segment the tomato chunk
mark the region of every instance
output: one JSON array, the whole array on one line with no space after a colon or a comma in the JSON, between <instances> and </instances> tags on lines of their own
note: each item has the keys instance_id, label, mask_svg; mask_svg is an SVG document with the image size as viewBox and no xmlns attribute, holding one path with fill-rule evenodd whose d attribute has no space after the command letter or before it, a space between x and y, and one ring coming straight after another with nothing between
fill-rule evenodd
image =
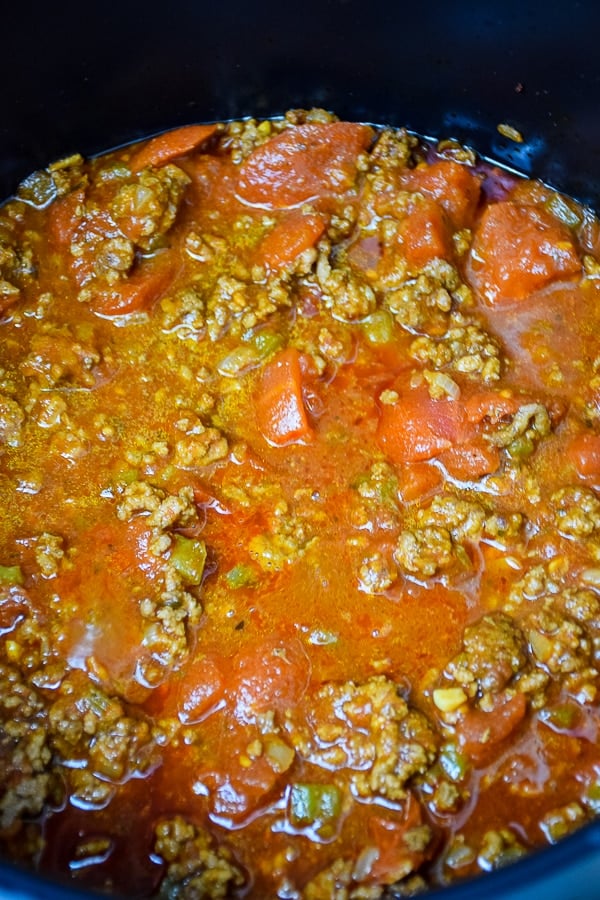
<instances>
[{"instance_id":1,"label":"tomato chunk","mask_svg":"<svg viewBox=\"0 0 600 900\"><path fill-rule=\"evenodd\" d=\"M494 757L501 742L515 731L525 716L527 709L527 702L524 694L518 693L512 696L502 695L498 696L492 710L488 712L479 709L469 710L461 720L457 727L460 742L466 754L476 763L484 763Z\"/></svg>"},{"instance_id":2,"label":"tomato chunk","mask_svg":"<svg viewBox=\"0 0 600 900\"><path fill-rule=\"evenodd\" d=\"M369 146L374 133L369 126L342 122L327 123L308 123L282 132L254 150L240 168L238 191L241 198L248 202L275 208L291 207L328 193L340 193L350 187L356 173L358 154Z\"/></svg>"},{"instance_id":3,"label":"tomato chunk","mask_svg":"<svg viewBox=\"0 0 600 900\"><path fill-rule=\"evenodd\" d=\"M201 721L223 701L224 678L219 660L211 656L203 656L192 665L179 687L178 696L178 715L181 721L186 724L194 724Z\"/></svg>"},{"instance_id":4,"label":"tomato chunk","mask_svg":"<svg viewBox=\"0 0 600 900\"><path fill-rule=\"evenodd\" d=\"M415 205L401 224L400 231L403 241L404 253L409 264L417 269L422 267L431 260L439 257L449 259L453 253L449 228L442 208L434 201L426 200Z\"/></svg>"},{"instance_id":5,"label":"tomato chunk","mask_svg":"<svg viewBox=\"0 0 600 900\"><path fill-rule=\"evenodd\" d=\"M170 254L166 252L155 259L146 261L135 270L133 274L111 288L104 289L95 294L90 302L91 307L96 314L110 317L128 314L134 312L148 310L154 303L168 288L174 278L174 270Z\"/></svg>"},{"instance_id":6,"label":"tomato chunk","mask_svg":"<svg viewBox=\"0 0 600 900\"><path fill-rule=\"evenodd\" d=\"M377 438L382 449L392 461L399 464L412 463L431 459L452 446L458 441L464 417L461 406L455 401L448 399L435 400L430 397L427 387L423 384L412 387L404 380L396 383L395 389L398 394L397 402L390 404L382 404L380 417L377 430Z\"/></svg>"},{"instance_id":7,"label":"tomato chunk","mask_svg":"<svg viewBox=\"0 0 600 900\"><path fill-rule=\"evenodd\" d=\"M138 151L134 154L130 161L130 166L133 172L138 172L150 166L157 167L165 164L196 149L215 133L217 126L213 125L193 125L175 129L159 135L149 141Z\"/></svg>"},{"instance_id":8,"label":"tomato chunk","mask_svg":"<svg viewBox=\"0 0 600 900\"><path fill-rule=\"evenodd\" d=\"M578 473L583 478L599 479L600 475L600 434L585 433L577 436L571 441L568 450L568 454Z\"/></svg>"},{"instance_id":9,"label":"tomato chunk","mask_svg":"<svg viewBox=\"0 0 600 900\"><path fill-rule=\"evenodd\" d=\"M236 719L240 722L251 722L259 713L276 708L282 710L296 706L306 689L309 671L309 661L300 643L295 638L287 639L270 638L254 648L236 658L228 687L228 694L232 702Z\"/></svg>"},{"instance_id":10,"label":"tomato chunk","mask_svg":"<svg viewBox=\"0 0 600 900\"><path fill-rule=\"evenodd\" d=\"M426 857L425 852L411 848L410 840L407 840L408 833L423 824L422 810L418 801L413 794L409 793L407 798L402 821L380 816L371 816L368 821L368 833L375 845L377 854L372 864L368 875L369 881L378 884L392 884L420 866Z\"/></svg>"},{"instance_id":11,"label":"tomato chunk","mask_svg":"<svg viewBox=\"0 0 600 900\"><path fill-rule=\"evenodd\" d=\"M490 306L527 299L533 292L558 279L571 277L581 271L581 265L569 230L543 209L532 206L521 206L507 201L489 205L482 217L474 238L471 254L471 262L475 284L483 300Z\"/></svg>"},{"instance_id":12,"label":"tomato chunk","mask_svg":"<svg viewBox=\"0 0 600 900\"><path fill-rule=\"evenodd\" d=\"M277 223L273 229L263 240L258 249L258 260L271 271L278 271L293 263L300 254L314 246L324 232L326 225L326 219L320 215L292 212Z\"/></svg>"},{"instance_id":13,"label":"tomato chunk","mask_svg":"<svg viewBox=\"0 0 600 900\"><path fill-rule=\"evenodd\" d=\"M421 166L403 173L401 183L410 190L418 191L435 200L441 205L455 227L461 228L471 224L479 201L481 186L480 178L471 167L449 160L440 160L426 166Z\"/></svg>"},{"instance_id":14,"label":"tomato chunk","mask_svg":"<svg viewBox=\"0 0 600 900\"><path fill-rule=\"evenodd\" d=\"M279 353L266 365L256 400L256 409L259 428L267 441L276 446L283 446L293 443L302 443L312 440L314 433L309 421L303 397L302 384L302 372L299 352L294 348L287 348Z\"/></svg>"}]
</instances>

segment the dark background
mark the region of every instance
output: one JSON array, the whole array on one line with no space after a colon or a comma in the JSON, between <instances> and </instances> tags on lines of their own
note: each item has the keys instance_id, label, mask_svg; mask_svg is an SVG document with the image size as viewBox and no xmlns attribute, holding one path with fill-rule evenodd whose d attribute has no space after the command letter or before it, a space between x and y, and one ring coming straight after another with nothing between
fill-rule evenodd
<instances>
[{"instance_id":1,"label":"dark background","mask_svg":"<svg viewBox=\"0 0 600 900\"><path fill-rule=\"evenodd\" d=\"M178 124L251 115L274 115L291 107L324 106L347 118L406 125L425 135L455 136L507 164L537 175L600 207L600 65L599 60L600 4L592 2L459 2L384 0L263 0L259 2L231 0L169 0L160 5L155 2L73 2L29 4L13 0L3 5L0 21L0 83L2 94L0 125L0 196L6 196L26 173L76 149L88 155ZM505 121L522 131L526 141L520 146L498 135L497 123Z\"/></svg>"}]
</instances>

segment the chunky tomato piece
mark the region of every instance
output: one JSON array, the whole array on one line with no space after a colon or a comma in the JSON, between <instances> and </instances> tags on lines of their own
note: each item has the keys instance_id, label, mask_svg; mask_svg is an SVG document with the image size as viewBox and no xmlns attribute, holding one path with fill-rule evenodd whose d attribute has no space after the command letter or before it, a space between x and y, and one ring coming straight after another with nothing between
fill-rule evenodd
<instances>
[{"instance_id":1,"label":"chunky tomato piece","mask_svg":"<svg viewBox=\"0 0 600 900\"><path fill-rule=\"evenodd\" d=\"M471 225L479 200L481 178L471 167L449 160L440 160L428 165L421 165L402 174L401 183L407 189L420 192L438 202L445 211L456 229Z\"/></svg>"},{"instance_id":2,"label":"chunky tomato piece","mask_svg":"<svg viewBox=\"0 0 600 900\"><path fill-rule=\"evenodd\" d=\"M443 258L448 259L452 257L452 245L450 231L445 213L439 204L430 200L425 200L414 205L412 209L401 223L400 232L402 238L404 254L409 265L419 270L434 258Z\"/></svg>"},{"instance_id":3,"label":"chunky tomato piece","mask_svg":"<svg viewBox=\"0 0 600 900\"><path fill-rule=\"evenodd\" d=\"M300 643L295 638L287 639L282 636L281 640L270 638L236 658L227 687L227 694L237 719L244 722L253 720L257 715L270 709L283 709L295 707L306 690L309 674L309 661Z\"/></svg>"},{"instance_id":4,"label":"chunky tomato piece","mask_svg":"<svg viewBox=\"0 0 600 900\"><path fill-rule=\"evenodd\" d=\"M527 709L527 702L524 694L517 693L512 695L502 694L496 697L491 710L469 709L458 723L457 728L460 743L466 754L477 764L483 764L490 761L498 752L503 741L513 733L524 719Z\"/></svg>"},{"instance_id":5,"label":"chunky tomato piece","mask_svg":"<svg viewBox=\"0 0 600 900\"><path fill-rule=\"evenodd\" d=\"M293 348L288 348L279 353L266 365L256 399L256 411L259 428L267 441L276 446L283 446L293 443L305 443L314 437L303 395L303 378L299 351Z\"/></svg>"},{"instance_id":6,"label":"chunky tomato piece","mask_svg":"<svg viewBox=\"0 0 600 900\"><path fill-rule=\"evenodd\" d=\"M340 122L326 123L311 123L288 129L272 138L252 152L240 169L238 188L239 195L248 202L274 208L291 207L333 192L338 194L350 188L357 171L357 161L359 153L367 148L372 141L373 131L369 126Z\"/></svg>"},{"instance_id":7,"label":"chunky tomato piece","mask_svg":"<svg viewBox=\"0 0 600 900\"><path fill-rule=\"evenodd\" d=\"M489 205L483 214L475 235L471 252L471 263L475 283L484 302L492 306L526 300L531 294L554 281L571 277L581 272L581 265L572 236L568 229L542 208L517 205L509 201Z\"/></svg>"},{"instance_id":8,"label":"chunky tomato piece","mask_svg":"<svg viewBox=\"0 0 600 900\"><path fill-rule=\"evenodd\" d=\"M313 247L325 231L326 225L325 217L313 214L302 214L294 211L280 220L263 240L258 248L257 255L258 261L272 271L278 271L293 263L303 252Z\"/></svg>"},{"instance_id":9,"label":"chunky tomato piece","mask_svg":"<svg viewBox=\"0 0 600 900\"><path fill-rule=\"evenodd\" d=\"M143 145L132 157L130 161L130 166L133 172L138 172L147 167L158 167L189 153L201 145L211 137L217 129L217 125L190 125L158 135Z\"/></svg>"},{"instance_id":10,"label":"chunky tomato piece","mask_svg":"<svg viewBox=\"0 0 600 900\"><path fill-rule=\"evenodd\" d=\"M568 447L568 454L579 475L585 479L598 480L600 477L600 435L592 433L582 433L573 438Z\"/></svg>"},{"instance_id":11,"label":"chunky tomato piece","mask_svg":"<svg viewBox=\"0 0 600 900\"><path fill-rule=\"evenodd\" d=\"M399 820L372 814L368 821L368 837L374 844L374 859L369 868L368 879L373 883L383 885L392 884L418 868L427 857L425 852L411 848L410 831L423 825L422 809L414 794L409 792L405 804L403 818Z\"/></svg>"},{"instance_id":12,"label":"chunky tomato piece","mask_svg":"<svg viewBox=\"0 0 600 900\"><path fill-rule=\"evenodd\" d=\"M426 385L422 383L413 387L403 376L394 386L394 390L398 397L395 401L382 403L377 431L378 442L383 450L390 459L398 464L411 463L428 460L451 447L458 441L464 419L464 413L459 403L449 399L431 399Z\"/></svg>"}]
</instances>

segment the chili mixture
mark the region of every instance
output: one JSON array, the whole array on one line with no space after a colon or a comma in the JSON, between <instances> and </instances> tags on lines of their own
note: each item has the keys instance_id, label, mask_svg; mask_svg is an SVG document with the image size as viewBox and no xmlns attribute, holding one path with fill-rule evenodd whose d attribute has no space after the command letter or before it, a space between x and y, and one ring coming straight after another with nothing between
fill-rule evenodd
<instances>
[{"instance_id":1,"label":"chili mixture","mask_svg":"<svg viewBox=\"0 0 600 900\"><path fill-rule=\"evenodd\" d=\"M74 155L28 177L0 211L0 846L5 857L89 888L137 897L372 900L408 896L494 869L579 828L600 812L600 228L592 212L546 186L494 167L454 141L424 142L402 129L342 122L323 110L292 111L280 119L185 127L90 160Z\"/></svg>"}]
</instances>

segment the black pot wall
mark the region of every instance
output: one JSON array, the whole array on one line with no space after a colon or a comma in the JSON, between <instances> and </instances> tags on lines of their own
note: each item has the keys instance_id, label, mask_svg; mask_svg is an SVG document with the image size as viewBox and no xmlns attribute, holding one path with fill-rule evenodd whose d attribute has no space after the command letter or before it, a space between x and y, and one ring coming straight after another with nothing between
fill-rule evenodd
<instances>
[{"instance_id":1,"label":"black pot wall","mask_svg":"<svg viewBox=\"0 0 600 900\"><path fill-rule=\"evenodd\" d=\"M0 197L11 195L20 179L34 169L71 152L94 153L178 124L255 115L276 115L291 107L324 106L347 118L404 125L424 135L454 136L474 146L480 153L541 178L600 209L600 53L600 5L591 0L560 4L513 0L476 2L373 0L305 0L301 3L241 0L171 0L163 4L76 2L29 4L14 1L4 4L0 21L0 83L2 94L0 125ZM443 900L535 900L590 900L600 897L600 826L589 827L562 844L479 882L441 892ZM0 896L15 900L65 900L73 894L6 865L0 868ZM518 145L501 137L496 126L503 121L522 131L525 141Z\"/></svg>"},{"instance_id":2,"label":"black pot wall","mask_svg":"<svg viewBox=\"0 0 600 900\"><path fill-rule=\"evenodd\" d=\"M600 25L600 7L592 0L560 4L513 0L478 2L369 0L305 0L301 3L241 0L172 0L168 3L108 2L26 4L13 1L4 5L0 22L2 110L0 129L0 197L9 194L22 176L53 159L77 149L88 154L179 124L257 114L272 115L294 106L324 105L344 117L407 125L420 133L453 135L507 164L538 175L587 202L600 206L600 116L596 115L600 81L597 42ZM526 141L520 146L500 137L495 126L505 121L522 131Z\"/></svg>"}]
</instances>

